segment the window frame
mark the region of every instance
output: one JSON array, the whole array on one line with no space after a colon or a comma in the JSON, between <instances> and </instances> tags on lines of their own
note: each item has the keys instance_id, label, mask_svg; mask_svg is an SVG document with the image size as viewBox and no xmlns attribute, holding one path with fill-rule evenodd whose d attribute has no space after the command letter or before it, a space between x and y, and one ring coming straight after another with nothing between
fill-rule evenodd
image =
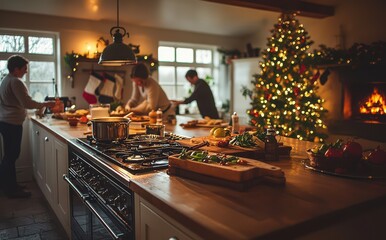
<instances>
[{"instance_id":1,"label":"window frame","mask_svg":"<svg viewBox=\"0 0 386 240\"><path fill-rule=\"evenodd\" d=\"M216 103L220 101L218 94L218 81L217 81L219 74L219 70L220 72L218 61L219 63L219 55L217 52L218 47L213 45L207 45L187 43L169 42L160 41L158 47L174 47L174 52L175 60L171 62L169 61L163 61L159 60L159 66L169 66L174 67L174 71L175 79L174 83L163 83L159 78L160 85L170 87L170 86L174 87L173 97L177 98L178 87L186 86L189 82L185 80L184 82L178 81L177 76L177 67L186 67L191 69L204 68L211 68L211 76L214 80L214 84L210 86L215 98ZM193 63L177 62L177 48L189 48L193 49ZM212 54L212 58L211 63L196 63L196 50L209 50ZM198 76L201 78L205 79L206 76ZM161 78L160 74L158 77Z\"/></svg>"},{"instance_id":2,"label":"window frame","mask_svg":"<svg viewBox=\"0 0 386 240\"><path fill-rule=\"evenodd\" d=\"M56 83L57 85L58 95L61 95L61 82L60 59L60 50L59 33L57 32L42 31L26 30L14 29L4 28L0 28L0 35L9 35L24 36L24 43L25 51L24 53L18 52L0 52L0 60L6 60L11 56L16 54L22 56L26 58L31 62L37 61L52 62L54 63L54 76L55 82L41 81L32 81L31 83L29 68L27 74L23 78L24 82L29 90L31 84L52 84L52 88L54 89ZM28 37L45 37L53 39L53 53L51 54L29 53L29 48ZM6 68L6 74L8 71ZM4 76L0 76L2 78Z\"/></svg>"}]
</instances>

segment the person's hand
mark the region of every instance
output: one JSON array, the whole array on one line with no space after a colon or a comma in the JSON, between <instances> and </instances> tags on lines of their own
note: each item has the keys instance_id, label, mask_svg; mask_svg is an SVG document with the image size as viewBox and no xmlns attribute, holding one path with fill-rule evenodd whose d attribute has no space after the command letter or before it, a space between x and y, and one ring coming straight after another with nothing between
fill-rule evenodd
<instances>
[{"instance_id":1,"label":"person's hand","mask_svg":"<svg viewBox=\"0 0 386 240\"><path fill-rule=\"evenodd\" d=\"M55 106L56 102L54 101L46 101L48 102L44 102L44 106L49 108L53 108Z\"/></svg>"},{"instance_id":2,"label":"person's hand","mask_svg":"<svg viewBox=\"0 0 386 240\"><path fill-rule=\"evenodd\" d=\"M178 105L183 103L183 101L173 100L170 101L175 105Z\"/></svg>"}]
</instances>

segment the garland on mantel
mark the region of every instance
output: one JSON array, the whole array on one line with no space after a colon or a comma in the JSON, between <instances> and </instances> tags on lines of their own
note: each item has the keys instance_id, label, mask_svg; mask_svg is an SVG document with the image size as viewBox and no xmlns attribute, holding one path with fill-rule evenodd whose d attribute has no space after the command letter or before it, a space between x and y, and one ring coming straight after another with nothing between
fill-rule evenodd
<instances>
[{"instance_id":1,"label":"garland on mantel","mask_svg":"<svg viewBox=\"0 0 386 240\"><path fill-rule=\"evenodd\" d=\"M368 45L361 43L356 43L348 49L336 49L328 47L325 45L319 45L320 48L313 51L312 56L312 60L313 64L318 65L349 65L354 68L358 68L363 66L374 65L386 65L386 42L380 41L379 42L375 42Z\"/></svg>"},{"instance_id":2,"label":"garland on mantel","mask_svg":"<svg viewBox=\"0 0 386 240\"><path fill-rule=\"evenodd\" d=\"M74 76L74 75L78 68L79 62L86 61L98 61L98 58L88 58L72 51L71 53L66 53L65 57L64 55L64 59L65 63L70 67L71 72L67 77L72 83ZM158 59L154 58L152 54L147 54L149 55L136 55L137 61L143 63L145 63L149 66L149 70L151 74L158 69L159 64Z\"/></svg>"}]
</instances>

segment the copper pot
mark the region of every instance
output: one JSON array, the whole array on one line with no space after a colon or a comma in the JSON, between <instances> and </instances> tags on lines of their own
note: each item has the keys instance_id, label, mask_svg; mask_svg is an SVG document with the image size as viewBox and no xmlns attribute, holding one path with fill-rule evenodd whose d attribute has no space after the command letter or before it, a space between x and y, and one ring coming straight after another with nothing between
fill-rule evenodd
<instances>
[{"instance_id":1,"label":"copper pot","mask_svg":"<svg viewBox=\"0 0 386 240\"><path fill-rule=\"evenodd\" d=\"M92 137L97 141L103 141L107 142L112 141L118 141L125 140L127 137L129 133L129 129L130 119L123 117L105 117L101 118L96 118L91 120L92 126Z\"/></svg>"}]
</instances>

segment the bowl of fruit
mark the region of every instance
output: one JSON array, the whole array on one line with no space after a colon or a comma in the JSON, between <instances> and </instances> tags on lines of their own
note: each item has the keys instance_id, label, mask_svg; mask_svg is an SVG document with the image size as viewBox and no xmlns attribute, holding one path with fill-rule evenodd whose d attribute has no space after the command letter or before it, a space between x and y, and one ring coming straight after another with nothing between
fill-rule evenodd
<instances>
[{"instance_id":1,"label":"bowl of fruit","mask_svg":"<svg viewBox=\"0 0 386 240\"><path fill-rule=\"evenodd\" d=\"M379 148L374 149L364 150L361 144L353 140L344 141L339 138L336 142L328 144L319 145L307 150L308 160L306 163L306 167L322 172L329 173L336 175L358 178L386 178L386 152Z\"/></svg>"}]
</instances>

